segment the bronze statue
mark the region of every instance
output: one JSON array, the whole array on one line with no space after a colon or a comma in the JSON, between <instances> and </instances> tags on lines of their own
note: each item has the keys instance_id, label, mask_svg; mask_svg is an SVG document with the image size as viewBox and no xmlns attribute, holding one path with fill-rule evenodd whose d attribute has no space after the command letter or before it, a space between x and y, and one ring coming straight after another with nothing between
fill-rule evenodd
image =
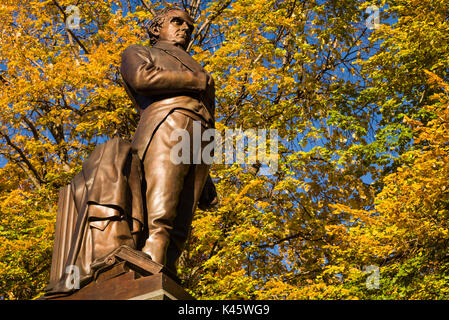
<instances>
[{"instance_id":1,"label":"bronze statue","mask_svg":"<svg viewBox=\"0 0 449 320\"><path fill-rule=\"evenodd\" d=\"M132 45L123 52L120 71L125 89L140 114L140 120L133 139L131 143L115 138L97 147L83 165L83 169L60 193L50 284L47 288L47 295L73 292L74 288L67 288L68 266L78 267L82 287L91 281L103 258L115 250L124 246L137 252L136 256L139 260L142 254L165 268L173 276L176 272L176 264L188 236L193 215L197 205L204 209L217 204L216 190L209 175L209 164L194 161L193 142L190 138L190 162L177 164L170 160L170 151L179 142L171 140L171 133L177 129L186 130L192 138L194 122L198 120L202 131L214 127L215 94L213 78L185 51L190 41L193 30L193 21L187 13L178 9L164 9L152 20L149 29L151 47Z\"/></svg>"},{"instance_id":2,"label":"bronze statue","mask_svg":"<svg viewBox=\"0 0 449 320\"><path fill-rule=\"evenodd\" d=\"M146 210L148 218L149 235L142 251L150 255L154 261L165 265L172 270L186 240L193 213L207 179L209 166L203 163L193 165L193 160L188 164L174 164L170 159L170 151L179 141L170 141L170 135L174 129L186 129L192 137L193 121L201 121L203 130L214 127L214 83L212 78L185 50L190 41L194 23L186 12L178 10L168 10L155 18L148 29L153 47L134 45L127 48L122 55L121 72L128 93L140 111L141 117L132 144L143 164L143 173L146 186Z\"/></svg>"}]
</instances>

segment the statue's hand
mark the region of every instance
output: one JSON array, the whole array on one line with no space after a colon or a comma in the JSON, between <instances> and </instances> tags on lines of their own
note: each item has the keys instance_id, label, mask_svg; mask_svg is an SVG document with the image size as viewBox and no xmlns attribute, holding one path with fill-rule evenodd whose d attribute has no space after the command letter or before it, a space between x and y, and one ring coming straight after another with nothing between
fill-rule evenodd
<instances>
[{"instance_id":1,"label":"statue's hand","mask_svg":"<svg viewBox=\"0 0 449 320\"><path fill-rule=\"evenodd\" d=\"M214 80L210 73L206 72L207 86L208 87L213 86L214 84Z\"/></svg>"},{"instance_id":2,"label":"statue's hand","mask_svg":"<svg viewBox=\"0 0 449 320\"><path fill-rule=\"evenodd\" d=\"M218 197L215 186L210 176L210 174L207 178L206 182L199 200L198 206L201 210L205 210L210 209L218 204Z\"/></svg>"}]
</instances>

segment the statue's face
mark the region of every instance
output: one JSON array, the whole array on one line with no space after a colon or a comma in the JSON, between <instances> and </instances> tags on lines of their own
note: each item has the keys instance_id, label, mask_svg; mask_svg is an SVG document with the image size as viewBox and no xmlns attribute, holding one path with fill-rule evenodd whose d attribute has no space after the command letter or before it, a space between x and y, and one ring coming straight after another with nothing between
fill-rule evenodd
<instances>
[{"instance_id":1,"label":"statue's face","mask_svg":"<svg viewBox=\"0 0 449 320\"><path fill-rule=\"evenodd\" d=\"M186 12L179 10L174 10L168 12L166 16L162 25L152 32L159 35L159 40L163 40L173 42L174 45L181 46L185 50L190 42L192 33L194 28L192 19L190 17Z\"/></svg>"}]
</instances>

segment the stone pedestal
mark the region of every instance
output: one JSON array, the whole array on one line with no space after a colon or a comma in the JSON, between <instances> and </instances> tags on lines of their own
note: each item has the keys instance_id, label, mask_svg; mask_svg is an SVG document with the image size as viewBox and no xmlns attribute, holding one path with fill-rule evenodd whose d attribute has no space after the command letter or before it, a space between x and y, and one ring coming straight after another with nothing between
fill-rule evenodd
<instances>
[{"instance_id":1,"label":"stone pedestal","mask_svg":"<svg viewBox=\"0 0 449 320\"><path fill-rule=\"evenodd\" d=\"M191 300L194 298L186 292L177 282L176 276L172 274L161 265L152 261L147 256L126 247L121 247L94 266L95 271L93 279L90 283L80 289L69 295L52 296L45 298L49 300Z\"/></svg>"},{"instance_id":2,"label":"stone pedestal","mask_svg":"<svg viewBox=\"0 0 449 320\"><path fill-rule=\"evenodd\" d=\"M68 296L62 297L56 297L51 300L192 300L193 298L179 285L165 274L161 273L155 275L143 277L135 279L135 273L131 271L114 278L101 282L93 282L80 290Z\"/></svg>"}]
</instances>

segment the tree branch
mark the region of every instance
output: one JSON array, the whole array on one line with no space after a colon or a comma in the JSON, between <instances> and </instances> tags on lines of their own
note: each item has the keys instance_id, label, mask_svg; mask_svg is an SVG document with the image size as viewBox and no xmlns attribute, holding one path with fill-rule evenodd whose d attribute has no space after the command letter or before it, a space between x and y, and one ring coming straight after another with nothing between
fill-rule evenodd
<instances>
[{"instance_id":1,"label":"tree branch","mask_svg":"<svg viewBox=\"0 0 449 320\"><path fill-rule=\"evenodd\" d=\"M274 242L269 243L267 244L259 245L256 247L261 248L266 248L273 247L285 241L288 241L297 238L303 238L304 240L313 241L317 241L322 240L322 238L312 239L305 237L302 233L298 232L298 233L293 234L280 239Z\"/></svg>"},{"instance_id":2,"label":"tree branch","mask_svg":"<svg viewBox=\"0 0 449 320\"><path fill-rule=\"evenodd\" d=\"M203 39L204 40L205 36L200 35L218 16L231 4L232 0L226 0L222 7L221 7L215 12L208 17L200 27L193 38L192 36L192 38L188 46L186 51L190 51L191 47L192 46L194 41L198 38L200 38L199 43L201 43Z\"/></svg>"},{"instance_id":3,"label":"tree branch","mask_svg":"<svg viewBox=\"0 0 449 320\"><path fill-rule=\"evenodd\" d=\"M7 135L0 131L0 136L4 138L5 139L7 144L17 152L21 159L23 163L19 162L21 161L16 161L16 162L27 174L33 182L38 189L41 189L41 184L42 186L43 181L40 177L38 172L27 158L23 151L16 145L12 142L8 135Z\"/></svg>"},{"instance_id":4,"label":"tree branch","mask_svg":"<svg viewBox=\"0 0 449 320\"><path fill-rule=\"evenodd\" d=\"M141 3L145 8L146 9L151 12L151 13L154 17L156 14L155 10L147 5L146 1L145 0L141 0Z\"/></svg>"}]
</instances>

